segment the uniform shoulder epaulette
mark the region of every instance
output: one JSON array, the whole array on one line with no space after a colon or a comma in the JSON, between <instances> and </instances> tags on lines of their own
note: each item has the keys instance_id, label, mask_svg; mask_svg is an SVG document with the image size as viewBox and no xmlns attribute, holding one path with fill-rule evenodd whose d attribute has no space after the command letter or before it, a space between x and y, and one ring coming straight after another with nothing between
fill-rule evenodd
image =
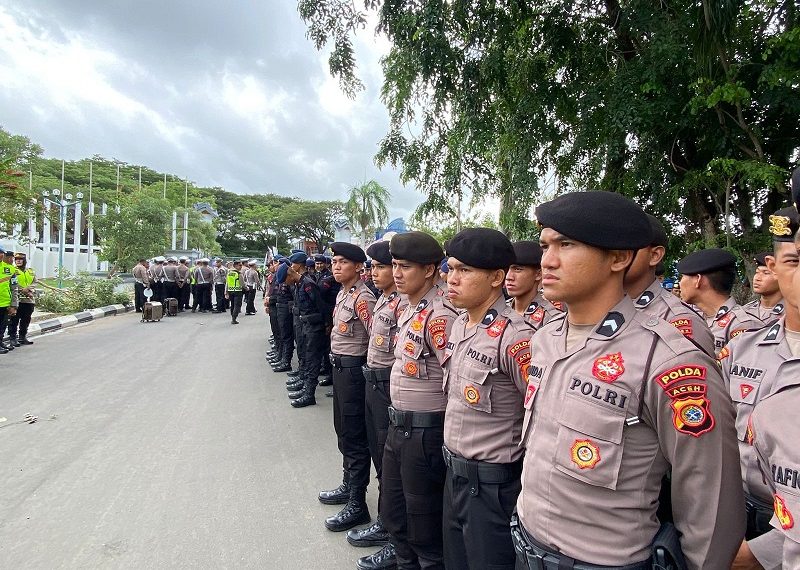
<instances>
[{"instance_id":1,"label":"uniform shoulder epaulette","mask_svg":"<svg viewBox=\"0 0 800 570\"><path fill-rule=\"evenodd\" d=\"M641 322L646 328L652 331L662 339L670 351L676 356L682 354L691 346L706 355L706 351L693 339L684 335L674 326L665 320L654 316L641 320ZM688 340L692 345L683 342L677 342L676 339ZM682 348L685 350L678 350Z\"/></svg>"}]
</instances>

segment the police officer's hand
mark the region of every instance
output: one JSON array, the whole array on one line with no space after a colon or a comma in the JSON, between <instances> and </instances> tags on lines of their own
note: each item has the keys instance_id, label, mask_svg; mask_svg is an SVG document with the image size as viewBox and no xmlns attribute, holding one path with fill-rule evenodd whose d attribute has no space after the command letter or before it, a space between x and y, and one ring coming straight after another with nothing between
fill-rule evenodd
<instances>
[{"instance_id":1,"label":"police officer's hand","mask_svg":"<svg viewBox=\"0 0 800 570\"><path fill-rule=\"evenodd\" d=\"M758 561L752 553L748 546L747 542L743 541L738 551L735 559L730 570L764 570L762 565Z\"/></svg>"},{"instance_id":2,"label":"police officer's hand","mask_svg":"<svg viewBox=\"0 0 800 570\"><path fill-rule=\"evenodd\" d=\"M16 313L16 308L14 307L8 307L7 314L9 316L14 316Z\"/></svg>"},{"instance_id":3,"label":"police officer's hand","mask_svg":"<svg viewBox=\"0 0 800 570\"><path fill-rule=\"evenodd\" d=\"M225 298L227 299L231 298L230 297L228 293L225 293Z\"/></svg>"}]
</instances>

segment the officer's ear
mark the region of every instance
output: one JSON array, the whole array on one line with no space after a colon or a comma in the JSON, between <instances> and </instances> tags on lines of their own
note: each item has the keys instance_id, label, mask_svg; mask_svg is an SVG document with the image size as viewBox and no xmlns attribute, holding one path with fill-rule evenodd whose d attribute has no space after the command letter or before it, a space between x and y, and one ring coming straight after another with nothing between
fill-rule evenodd
<instances>
[{"instance_id":1,"label":"officer's ear","mask_svg":"<svg viewBox=\"0 0 800 570\"><path fill-rule=\"evenodd\" d=\"M666 251L665 247L660 245L650 246L649 249L650 257L649 262L649 266L652 268L656 267L663 259L665 257Z\"/></svg>"},{"instance_id":2,"label":"officer's ear","mask_svg":"<svg viewBox=\"0 0 800 570\"><path fill-rule=\"evenodd\" d=\"M632 263L637 252L632 250L609 250L608 255L611 263L610 266L610 270L614 273L621 273L626 271Z\"/></svg>"},{"instance_id":3,"label":"officer's ear","mask_svg":"<svg viewBox=\"0 0 800 570\"><path fill-rule=\"evenodd\" d=\"M502 287L505 281L506 270L502 269L496 269L490 271L490 276L491 284L492 288L496 289Z\"/></svg>"}]
</instances>

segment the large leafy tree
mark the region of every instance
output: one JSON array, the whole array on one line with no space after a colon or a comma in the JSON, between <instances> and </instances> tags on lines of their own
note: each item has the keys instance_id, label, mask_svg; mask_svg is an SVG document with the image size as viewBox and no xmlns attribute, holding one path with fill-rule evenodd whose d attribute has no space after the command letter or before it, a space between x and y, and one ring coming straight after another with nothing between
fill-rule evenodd
<instances>
[{"instance_id":1,"label":"large leafy tree","mask_svg":"<svg viewBox=\"0 0 800 570\"><path fill-rule=\"evenodd\" d=\"M348 220L361 235L363 244L368 241L368 237L374 230L388 222L388 211L387 204L391 199L391 194L387 189L374 180L369 181L353 187L348 192L349 196L345 206L345 213Z\"/></svg>"},{"instance_id":2,"label":"large leafy tree","mask_svg":"<svg viewBox=\"0 0 800 570\"><path fill-rule=\"evenodd\" d=\"M14 226L24 224L28 218L36 210L35 201L38 195L30 189L28 175L31 162L42 153L41 147L33 143L26 137L18 135L13 135L0 128L0 237L13 235ZM24 236L14 236L19 238Z\"/></svg>"},{"instance_id":3,"label":"large leafy tree","mask_svg":"<svg viewBox=\"0 0 800 570\"><path fill-rule=\"evenodd\" d=\"M317 48L331 44L330 69L351 95L360 88L353 58L352 35L365 26L369 10L378 17L377 32L391 40L391 50L383 60L385 80L381 94L390 114L390 129L378 147L377 160L398 165L404 180L417 182L432 205L451 202L450 197L468 191L476 201L493 194L502 202L501 224L513 236L529 233L529 208L548 193L590 188L621 192L631 196L685 235L683 242L725 243L721 230L731 228L733 248L757 248L767 215L786 200L785 180L797 155L800 136L800 28L795 0L694 0L576 3L571 0L425 0L417 2L366 0L360 9L350 0L299 0L298 9ZM545 189L540 180L553 180Z\"/></svg>"},{"instance_id":4,"label":"large leafy tree","mask_svg":"<svg viewBox=\"0 0 800 570\"><path fill-rule=\"evenodd\" d=\"M296 201L282 209L276 223L285 230L288 234L295 238L308 239L316 242L318 251L323 251L334 238L333 222L344 215L344 206L342 202L336 201L302 202Z\"/></svg>"}]
</instances>

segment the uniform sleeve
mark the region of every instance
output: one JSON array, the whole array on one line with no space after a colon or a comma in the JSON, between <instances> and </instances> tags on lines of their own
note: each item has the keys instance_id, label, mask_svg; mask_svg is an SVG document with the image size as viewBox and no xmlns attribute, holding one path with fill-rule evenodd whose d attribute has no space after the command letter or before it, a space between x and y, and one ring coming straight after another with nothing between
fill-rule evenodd
<instances>
[{"instance_id":1,"label":"uniform sleeve","mask_svg":"<svg viewBox=\"0 0 800 570\"><path fill-rule=\"evenodd\" d=\"M744 500L740 472L738 446L735 428L735 412L714 361L698 350L673 358L659 368L647 387L646 404L652 427L657 431L661 450L672 466L672 507L675 525L682 535L681 544L689 568L693 570L728 570L743 539L745 528Z\"/></svg>"},{"instance_id":2,"label":"uniform sleeve","mask_svg":"<svg viewBox=\"0 0 800 570\"><path fill-rule=\"evenodd\" d=\"M781 531L774 529L754 539L747 541L748 546L751 552L765 570L780 570L782 566L783 553L784 549L784 537ZM798 566L789 566L789 568L795 568Z\"/></svg>"},{"instance_id":3,"label":"uniform sleeve","mask_svg":"<svg viewBox=\"0 0 800 570\"><path fill-rule=\"evenodd\" d=\"M355 310L359 319L362 323L367 331L371 330L372 319L376 302L376 299L368 289L360 293L355 305Z\"/></svg>"},{"instance_id":4,"label":"uniform sleeve","mask_svg":"<svg viewBox=\"0 0 800 570\"><path fill-rule=\"evenodd\" d=\"M531 358L530 343L533 330L509 330L504 341L500 356L500 370L510 377L522 395L524 395L527 389L527 383L528 369Z\"/></svg>"},{"instance_id":5,"label":"uniform sleeve","mask_svg":"<svg viewBox=\"0 0 800 570\"><path fill-rule=\"evenodd\" d=\"M426 341L427 345L432 349L440 365L446 360L446 348L453 324L458 315L445 309L439 311L435 311L428 320L425 333Z\"/></svg>"}]
</instances>

